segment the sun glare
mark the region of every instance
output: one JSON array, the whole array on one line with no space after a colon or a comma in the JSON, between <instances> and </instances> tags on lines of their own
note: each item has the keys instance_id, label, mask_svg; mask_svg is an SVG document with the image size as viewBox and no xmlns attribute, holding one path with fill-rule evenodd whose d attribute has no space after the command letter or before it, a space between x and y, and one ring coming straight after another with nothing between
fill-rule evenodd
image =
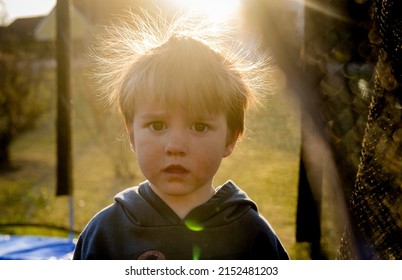
<instances>
[{"instance_id":1,"label":"sun glare","mask_svg":"<svg viewBox=\"0 0 402 280\"><path fill-rule=\"evenodd\" d=\"M172 4L189 11L194 12L199 12L204 13L210 17L217 19L225 19L234 17L238 12L240 8L241 0L171 0Z\"/></svg>"}]
</instances>

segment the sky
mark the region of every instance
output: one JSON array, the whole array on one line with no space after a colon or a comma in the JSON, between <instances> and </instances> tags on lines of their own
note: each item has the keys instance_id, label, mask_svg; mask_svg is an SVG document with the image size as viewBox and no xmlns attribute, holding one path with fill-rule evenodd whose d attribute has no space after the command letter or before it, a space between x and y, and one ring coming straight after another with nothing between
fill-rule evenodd
<instances>
[{"instance_id":1,"label":"sky","mask_svg":"<svg viewBox=\"0 0 402 280\"><path fill-rule=\"evenodd\" d=\"M24 17L28 17L48 14L54 7L57 1L58 0L0 0L4 3L7 12L7 16L6 21L11 23L15 18Z\"/></svg>"},{"instance_id":2,"label":"sky","mask_svg":"<svg viewBox=\"0 0 402 280\"><path fill-rule=\"evenodd\" d=\"M7 11L7 15L6 22L10 23L15 19L21 17L28 17L48 14L52 10L56 4L57 0L0 0L4 3ZM170 0L171 2L183 7L200 10L208 13L213 16L225 16L230 14L238 8L240 0L191 0L193 1L185 0Z\"/></svg>"}]
</instances>

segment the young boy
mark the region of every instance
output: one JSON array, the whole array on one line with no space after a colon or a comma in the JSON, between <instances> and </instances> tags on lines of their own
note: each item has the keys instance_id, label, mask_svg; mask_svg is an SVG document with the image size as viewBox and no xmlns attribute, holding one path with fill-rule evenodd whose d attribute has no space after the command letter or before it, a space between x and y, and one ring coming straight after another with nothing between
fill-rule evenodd
<instances>
[{"instance_id":1,"label":"young boy","mask_svg":"<svg viewBox=\"0 0 402 280\"><path fill-rule=\"evenodd\" d=\"M132 149L136 154L139 167L147 180L138 186L129 188L117 194L113 204L99 212L89 223L79 238L74 255L75 259L289 259L288 254L267 221L258 213L256 204L233 182L229 181L219 188L213 187L213 179L223 159L232 153L238 140L243 135L245 111L255 98L250 81L256 81L257 74L249 76L254 67L243 68L245 60L239 60L239 54L220 47L218 37L213 39L207 31L208 24L190 25L181 20L163 27L160 21L143 20L135 16L136 27L117 28L114 36L102 43L103 47L112 53L98 55L101 70L100 81L106 86L103 91L110 93L109 99L117 104L124 118ZM227 39L220 36L221 44ZM249 61L249 66L256 66Z\"/></svg>"}]
</instances>

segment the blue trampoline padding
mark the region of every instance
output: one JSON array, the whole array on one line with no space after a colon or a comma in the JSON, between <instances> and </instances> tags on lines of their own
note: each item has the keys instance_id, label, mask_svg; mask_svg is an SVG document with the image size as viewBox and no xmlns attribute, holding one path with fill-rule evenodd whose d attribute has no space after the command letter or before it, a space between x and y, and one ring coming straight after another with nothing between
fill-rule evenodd
<instances>
[{"instance_id":1,"label":"blue trampoline padding","mask_svg":"<svg viewBox=\"0 0 402 280\"><path fill-rule=\"evenodd\" d=\"M0 235L0 260L37 260L60 259L71 259L75 246L74 241L66 238L47 237L39 236L30 236L8 235Z\"/></svg>"}]
</instances>

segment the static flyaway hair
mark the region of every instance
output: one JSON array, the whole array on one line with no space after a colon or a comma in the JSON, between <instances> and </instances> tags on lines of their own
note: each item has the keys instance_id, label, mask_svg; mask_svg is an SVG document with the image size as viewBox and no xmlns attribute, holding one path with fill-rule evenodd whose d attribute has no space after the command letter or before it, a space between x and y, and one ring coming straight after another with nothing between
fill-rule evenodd
<instances>
[{"instance_id":1,"label":"static flyaway hair","mask_svg":"<svg viewBox=\"0 0 402 280\"><path fill-rule=\"evenodd\" d=\"M131 123L135 115L136 103L140 97L148 101L156 100L169 109L180 110L199 116L206 112L213 114L223 112L226 116L229 128L234 138L242 135L244 128L244 115L250 105L258 104L262 93L266 92L269 87L270 60L268 56L246 47L225 24L212 21L206 17L185 15L169 20L159 15L154 17L144 11L140 14L133 14L106 28L106 33L99 37L92 53L95 64L95 75L100 97L112 106L117 106L125 118L126 123Z\"/></svg>"}]
</instances>

